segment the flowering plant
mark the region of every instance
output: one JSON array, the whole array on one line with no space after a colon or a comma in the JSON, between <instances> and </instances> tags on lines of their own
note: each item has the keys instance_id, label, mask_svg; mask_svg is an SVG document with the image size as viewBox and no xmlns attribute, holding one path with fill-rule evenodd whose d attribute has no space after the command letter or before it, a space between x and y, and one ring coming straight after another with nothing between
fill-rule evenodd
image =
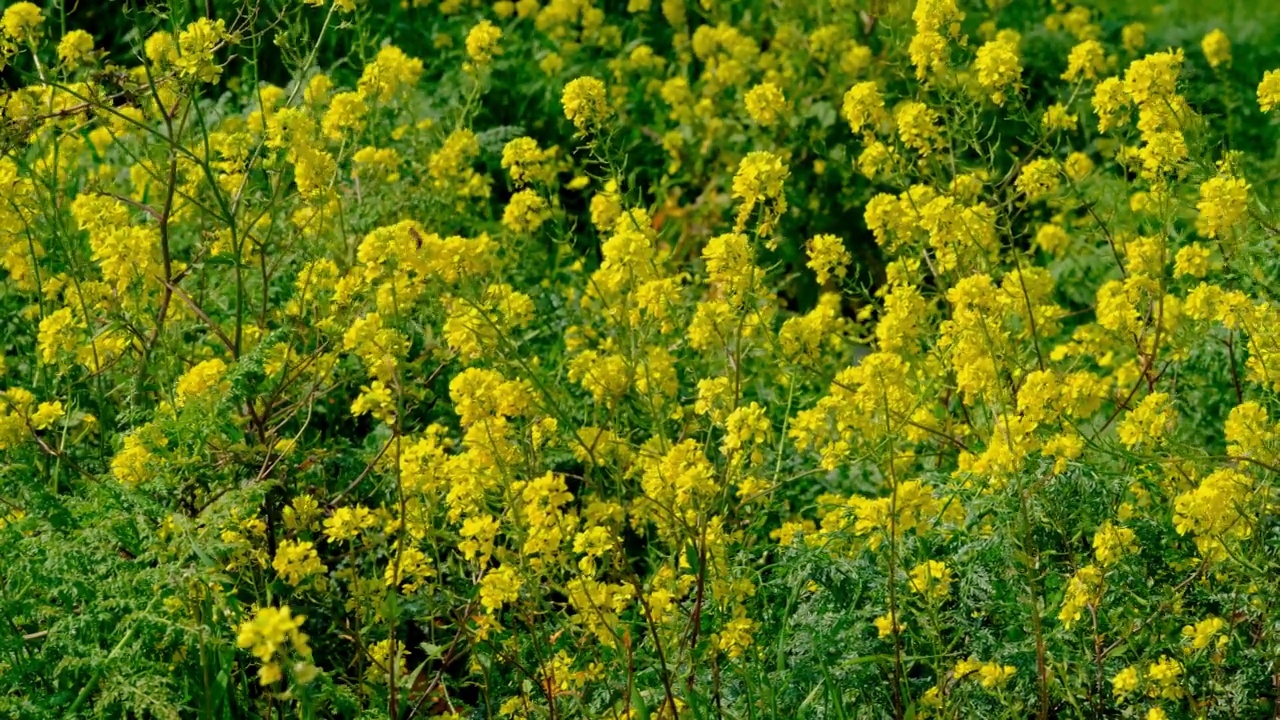
<instances>
[{"instance_id":1,"label":"flowering plant","mask_svg":"<svg viewBox=\"0 0 1280 720\"><path fill-rule=\"evenodd\" d=\"M14 717L668 718L1271 717L1277 710L1277 475L1280 471L1280 320L1274 189L1280 60L1218 28L1189 43L1171 41L1155 16L1116 22L1085 3L925 0L912 3L523 0L411 2L221 0L188 17L183 9L120 11L128 32L95 39L69 4L14 2L0 15L0 309L0 604L0 709Z\"/></svg>"}]
</instances>

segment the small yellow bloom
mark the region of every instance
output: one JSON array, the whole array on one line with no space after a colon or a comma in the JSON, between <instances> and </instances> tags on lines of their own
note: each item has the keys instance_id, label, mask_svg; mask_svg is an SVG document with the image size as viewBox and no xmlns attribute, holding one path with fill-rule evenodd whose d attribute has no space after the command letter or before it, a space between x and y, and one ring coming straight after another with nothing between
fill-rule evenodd
<instances>
[{"instance_id":1,"label":"small yellow bloom","mask_svg":"<svg viewBox=\"0 0 1280 720\"><path fill-rule=\"evenodd\" d=\"M1009 665L1000 665L994 662L986 662L978 669L978 677L980 685L986 689L995 689L1000 687L1007 683L1016 673L1016 668Z\"/></svg>"},{"instance_id":2,"label":"small yellow bloom","mask_svg":"<svg viewBox=\"0 0 1280 720\"><path fill-rule=\"evenodd\" d=\"M42 34L41 26L44 20L43 12L32 2L16 2L7 8L0 20L0 33L17 43L26 43L38 41Z\"/></svg>"},{"instance_id":3,"label":"small yellow bloom","mask_svg":"<svg viewBox=\"0 0 1280 720\"><path fill-rule=\"evenodd\" d=\"M1198 243L1192 243L1178 250L1175 259L1174 277L1190 276L1197 278L1202 278L1207 274L1210 268L1210 249Z\"/></svg>"},{"instance_id":4,"label":"small yellow bloom","mask_svg":"<svg viewBox=\"0 0 1280 720\"><path fill-rule=\"evenodd\" d=\"M1017 87L1022 71L1017 45L1012 42L998 38L985 44L979 48L974 64L979 83L990 95L991 100L1000 106L1005 102L1007 89Z\"/></svg>"},{"instance_id":5,"label":"small yellow bloom","mask_svg":"<svg viewBox=\"0 0 1280 720\"><path fill-rule=\"evenodd\" d=\"M1078 119L1077 115L1069 113L1066 107L1059 103L1055 103L1048 108L1042 117L1042 126L1045 130L1050 132L1061 131L1069 131L1074 129L1078 123Z\"/></svg>"},{"instance_id":6,"label":"small yellow bloom","mask_svg":"<svg viewBox=\"0 0 1280 720\"><path fill-rule=\"evenodd\" d=\"M837 236L828 234L820 234L811 238L807 244L808 267L814 271L819 284L825 284L831 277L842 278L847 274L847 266L851 263L852 258L842 239Z\"/></svg>"},{"instance_id":7,"label":"small yellow bloom","mask_svg":"<svg viewBox=\"0 0 1280 720\"><path fill-rule=\"evenodd\" d=\"M889 637L896 633L901 633L906 627L891 614L887 613L872 620L878 633L878 637L883 638Z\"/></svg>"},{"instance_id":8,"label":"small yellow bloom","mask_svg":"<svg viewBox=\"0 0 1280 720\"><path fill-rule=\"evenodd\" d=\"M606 88L603 82L593 77L579 77L569 82L563 91L562 100L565 117L571 121L580 132L585 133L596 129L606 121L611 113L606 96Z\"/></svg>"},{"instance_id":9,"label":"small yellow bloom","mask_svg":"<svg viewBox=\"0 0 1280 720\"><path fill-rule=\"evenodd\" d=\"M81 30L72 30L66 34L59 43L57 50L58 57L66 68L74 69L80 66L88 59L94 48L93 38L88 32Z\"/></svg>"},{"instance_id":10,"label":"small yellow bloom","mask_svg":"<svg viewBox=\"0 0 1280 720\"><path fill-rule=\"evenodd\" d=\"M1123 669L1113 676L1111 680L1113 688L1113 692L1118 702L1122 702L1138 688L1140 680L1136 666L1131 665Z\"/></svg>"},{"instance_id":11,"label":"small yellow bloom","mask_svg":"<svg viewBox=\"0 0 1280 720\"><path fill-rule=\"evenodd\" d=\"M1200 187L1200 199L1196 206L1199 213L1197 228L1201 235L1210 238L1215 238L1227 232L1241 222L1247 214L1250 187L1243 179L1233 177L1217 176L1204 182Z\"/></svg>"},{"instance_id":12,"label":"small yellow bloom","mask_svg":"<svg viewBox=\"0 0 1280 720\"><path fill-rule=\"evenodd\" d=\"M1265 72L1262 81L1258 84L1257 95L1260 107L1263 112L1269 112L1274 108L1280 105L1280 70L1270 70Z\"/></svg>"},{"instance_id":13,"label":"small yellow bloom","mask_svg":"<svg viewBox=\"0 0 1280 720\"><path fill-rule=\"evenodd\" d=\"M486 611L492 614L500 610L505 605L518 599L523 582L516 569L509 565L504 565L486 573L480 584L480 600Z\"/></svg>"},{"instance_id":14,"label":"small yellow bloom","mask_svg":"<svg viewBox=\"0 0 1280 720\"><path fill-rule=\"evenodd\" d=\"M484 66L491 63L495 55L501 53L498 44L502 34L500 29L487 20L482 20L470 29L466 38L465 43L467 53L472 62L479 66Z\"/></svg>"},{"instance_id":15,"label":"small yellow bloom","mask_svg":"<svg viewBox=\"0 0 1280 720\"><path fill-rule=\"evenodd\" d=\"M759 125L767 127L776 124L787 108L786 100L782 92L774 83L766 82L754 87L746 93L744 100L748 115Z\"/></svg>"},{"instance_id":16,"label":"small yellow bloom","mask_svg":"<svg viewBox=\"0 0 1280 720\"><path fill-rule=\"evenodd\" d=\"M1220 29L1215 29L1204 36L1201 42L1201 47L1210 66L1215 69L1225 64L1231 64L1231 43L1226 34Z\"/></svg>"},{"instance_id":17,"label":"small yellow bloom","mask_svg":"<svg viewBox=\"0 0 1280 720\"><path fill-rule=\"evenodd\" d=\"M1092 81L1097 79L1099 75L1106 67L1106 53L1101 43L1096 40L1086 40L1073 47L1069 54L1067 70L1062 74L1062 79L1073 82L1083 79Z\"/></svg>"},{"instance_id":18,"label":"small yellow bloom","mask_svg":"<svg viewBox=\"0 0 1280 720\"><path fill-rule=\"evenodd\" d=\"M502 222L511 231L518 234L528 234L536 231L551 215L547 201L532 189L525 189L517 192L513 195L504 210Z\"/></svg>"},{"instance_id":19,"label":"small yellow bloom","mask_svg":"<svg viewBox=\"0 0 1280 720\"><path fill-rule=\"evenodd\" d=\"M64 416L63 404L59 401L41 402L31 417L31 424L37 430L42 430L47 429Z\"/></svg>"},{"instance_id":20,"label":"small yellow bloom","mask_svg":"<svg viewBox=\"0 0 1280 720\"><path fill-rule=\"evenodd\" d=\"M1182 633L1193 649L1202 649L1208 646L1215 636L1226 627L1226 623L1223 619L1216 617L1210 617L1193 625L1183 626Z\"/></svg>"},{"instance_id":21,"label":"small yellow bloom","mask_svg":"<svg viewBox=\"0 0 1280 720\"><path fill-rule=\"evenodd\" d=\"M945 563L931 560L920 564L912 569L909 575L909 585L912 592L922 595L931 602L935 602L943 600L948 596L950 584L953 579L952 571Z\"/></svg>"},{"instance_id":22,"label":"small yellow bloom","mask_svg":"<svg viewBox=\"0 0 1280 720\"><path fill-rule=\"evenodd\" d=\"M1056 191L1060 184L1060 176L1063 168L1058 161L1048 158L1039 158L1030 161L1022 168L1015 182L1015 187L1026 196L1028 201L1033 201L1044 197Z\"/></svg>"}]
</instances>

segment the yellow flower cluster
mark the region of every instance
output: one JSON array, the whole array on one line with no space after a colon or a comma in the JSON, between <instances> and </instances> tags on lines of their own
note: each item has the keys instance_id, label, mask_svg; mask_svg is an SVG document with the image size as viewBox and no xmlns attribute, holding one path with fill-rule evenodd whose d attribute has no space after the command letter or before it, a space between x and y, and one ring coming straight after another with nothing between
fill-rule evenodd
<instances>
[{"instance_id":1,"label":"yellow flower cluster","mask_svg":"<svg viewBox=\"0 0 1280 720\"><path fill-rule=\"evenodd\" d=\"M289 606L277 607L264 607L257 610L251 619L246 620L238 627L237 646L248 650L262 663L258 674L261 685L270 685L284 678L280 663L288 654L299 658L290 673L300 682L305 683L315 676L317 670L309 664L311 653L307 636L300 629L306 617L293 615Z\"/></svg>"}]
</instances>

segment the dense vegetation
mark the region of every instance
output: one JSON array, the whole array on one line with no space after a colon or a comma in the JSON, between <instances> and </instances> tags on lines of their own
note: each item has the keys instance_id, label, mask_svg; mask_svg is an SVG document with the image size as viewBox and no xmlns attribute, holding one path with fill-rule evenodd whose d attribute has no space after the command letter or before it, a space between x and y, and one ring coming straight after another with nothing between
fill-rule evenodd
<instances>
[{"instance_id":1,"label":"dense vegetation","mask_svg":"<svg viewBox=\"0 0 1280 720\"><path fill-rule=\"evenodd\" d=\"M0 16L0 709L3 717L216 718L1269 718L1280 714L1280 400L1280 265L1277 199L1280 45L1252 2L1237 3L1223 28L1191 21L1188 8L1024 0L545 0L213 0L196 3L49 3L9 2Z\"/></svg>"}]
</instances>

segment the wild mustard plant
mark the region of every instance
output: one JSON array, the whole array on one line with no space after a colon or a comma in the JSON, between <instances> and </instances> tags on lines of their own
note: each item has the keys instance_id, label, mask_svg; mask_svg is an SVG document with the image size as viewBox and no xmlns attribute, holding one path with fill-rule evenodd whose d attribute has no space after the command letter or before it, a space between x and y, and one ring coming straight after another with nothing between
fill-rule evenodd
<instances>
[{"instance_id":1,"label":"wild mustard plant","mask_svg":"<svg viewBox=\"0 0 1280 720\"><path fill-rule=\"evenodd\" d=\"M120 36L91 33L72 4L15 2L0 14L0 307L0 604L0 709L14 717L672 718L1271 717L1276 709L1276 472L1280 472L1279 337L1274 183L1280 61L1217 26L1172 43L1155 15L1109 18L1089 4L938 0L903 3L526 0L421 2L218 0L203 10L120 8Z\"/></svg>"}]
</instances>

